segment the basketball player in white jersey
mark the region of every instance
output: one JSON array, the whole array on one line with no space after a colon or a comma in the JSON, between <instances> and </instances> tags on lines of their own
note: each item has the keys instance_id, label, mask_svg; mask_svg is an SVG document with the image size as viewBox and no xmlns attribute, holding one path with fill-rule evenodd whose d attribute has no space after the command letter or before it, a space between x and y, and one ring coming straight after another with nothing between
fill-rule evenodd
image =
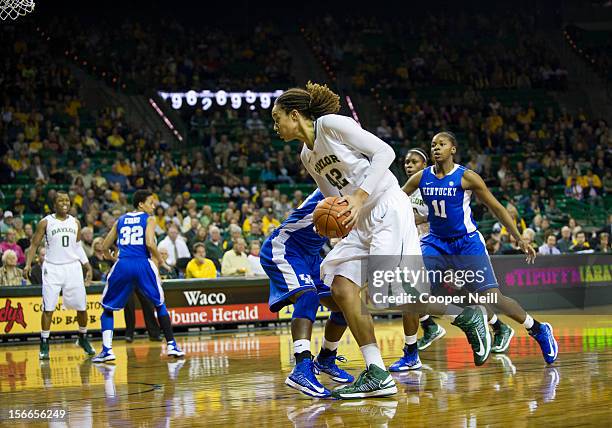
<instances>
[{"instance_id":1,"label":"basketball player in white jersey","mask_svg":"<svg viewBox=\"0 0 612 428\"><path fill-rule=\"evenodd\" d=\"M272 113L276 131L284 141L298 140L304 143L301 153L302 162L325 196L341 196L347 203L345 224L352 228L351 232L335 246L321 264L321 276L326 285L331 285L333 298L340 307L352 333L360 347L366 364L366 369L354 384L336 390L331 394L336 398L346 399L393 395L397 392L396 384L386 368L376 341L371 314L362 309L360 291L367 278L362 278L362 268L371 255L384 256L400 262L406 254L419 259L421 254L413 212L408 196L402 193L397 180L388 169L396 156L391 147L374 135L364 130L353 119L335 114L340 110L339 97L327 87L309 82L305 89L293 88L283 93L276 101ZM480 312L470 325L471 333L486 330L486 318Z\"/></svg>"},{"instance_id":2,"label":"basketball player in white jersey","mask_svg":"<svg viewBox=\"0 0 612 428\"><path fill-rule=\"evenodd\" d=\"M64 309L77 310L77 321L79 326L77 344L89 355L95 355L95 351L87 339L87 307L85 283L89 284L92 276L92 269L85 253L80 243L80 221L68 214L70 209L70 199L67 193L58 192L55 198L55 213L45 217L38 224L27 254L24 276L28 279L31 269L31 263L44 236L46 243L46 256L42 267L43 271L42 281L43 309L41 320L41 338L39 359L44 360L49 360L49 339L52 316L57 305L59 296L61 291ZM84 282L82 264L86 267L87 272Z\"/></svg>"}]
</instances>

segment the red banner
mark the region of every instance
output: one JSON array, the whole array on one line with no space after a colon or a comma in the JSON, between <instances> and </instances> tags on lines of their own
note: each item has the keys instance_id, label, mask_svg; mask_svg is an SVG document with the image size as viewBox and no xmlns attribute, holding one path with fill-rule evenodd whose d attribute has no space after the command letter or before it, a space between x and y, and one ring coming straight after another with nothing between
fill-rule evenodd
<instances>
[{"instance_id":1,"label":"red banner","mask_svg":"<svg viewBox=\"0 0 612 428\"><path fill-rule=\"evenodd\" d=\"M177 326L184 325L215 324L247 323L252 322L278 320L278 314L270 311L267 303L255 303L253 304L241 304L214 306L203 306L189 307L169 308L168 310L172 324ZM144 328L144 319L142 314L142 310L136 310L136 324L137 328Z\"/></svg>"}]
</instances>

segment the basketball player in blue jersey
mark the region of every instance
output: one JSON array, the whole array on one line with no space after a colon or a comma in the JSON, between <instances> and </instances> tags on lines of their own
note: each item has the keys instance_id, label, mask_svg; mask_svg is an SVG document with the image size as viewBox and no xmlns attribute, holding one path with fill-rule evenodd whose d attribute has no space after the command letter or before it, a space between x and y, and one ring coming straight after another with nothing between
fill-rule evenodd
<instances>
[{"instance_id":1,"label":"basketball player in blue jersey","mask_svg":"<svg viewBox=\"0 0 612 428\"><path fill-rule=\"evenodd\" d=\"M296 365L285 381L287 385L312 397L323 398L331 396L331 392L320 383L315 375L324 372L338 383L350 383L354 380L353 376L336 366L336 360L344 361L344 358L337 356L337 348L347 325L343 315L331 296L331 289L320 280L321 248L327 240L315 232L313 222L313 212L318 203L325 197L317 188L266 240L260 252L260 263L270 279L270 289L269 304L271 311L277 312L287 305L294 304L291 328ZM325 327L325 333L321 350L314 362L310 349L312 330L318 308L321 303L332 311Z\"/></svg>"},{"instance_id":2,"label":"basketball player in blue jersey","mask_svg":"<svg viewBox=\"0 0 612 428\"><path fill-rule=\"evenodd\" d=\"M115 356L112 350L113 322L113 312L124 308L129 297L136 286L156 307L158 319L167 341L167 355L177 357L183 357L184 353L175 342L169 315L164 302L164 295L158 270L158 266L163 264L163 260L157 249L155 234L155 221L153 217L155 206L155 200L150 191L144 190L137 190L133 196L133 205L136 210L123 215L116 221L103 242L103 249L107 256L111 258L109 250L116 241L119 252L117 261L110 270L102 297L102 304L104 311L101 317L103 344L102 352L91 360L97 363L115 360Z\"/></svg>"},{"instance_id":3,"label":"basketball player in blue jersey","mask_svg":"<svg viewBox=\"0 0 612 428\"><path fill-rule=\"evenodd\" d=\"M504 314L525 326L529 333L540 345L546 363L551 364L557 359L558 346L553 334L552 326L533 319L516 301L501 294L486 249L484 241L472 217L470 206L470 200L472 192L483 202L515 238L520 248L527 256L527 262L532 263L536 256L535 250L523 240L508 212L491 193L480 176L474 172L454 163L453 156L457 150L457 139L451 132L440 132L432 138L431 151L435 164L413 175L402 188L409 196L418 189L429 209L428 217L430 228L429 234L421 238L421 246L425 264L428 270L445 269L449 266L438 266L440 259L448 260L448 256L455 256L452 261L454 270L469 270L483 273L483 281L464 285L469 292L487 296L491 309L498 313Z\"/></svg>"},{"instance_id":4,"label":"basketball player in blue jersey","mask_svg":"<svg viewBox=\"0 0 612 428\"><path fill-rule=\"evenodd\" d=\"M418 319L414 314L403 314L403 325L405 337L405 344L402 357L390 366L389 370L395 372L419 369L422 365L417 352L427 348L434 342L443 337L446 333L445 329L436 323L430 315L420 315ZM489 322L494 331L493 344L490 352L498 353L505 352L508 347L514 332L510 327L502 323L494 313ZM426 236L429 232L429 225L427 221L429 210L423 199L420 190L416 189L410 196L415 216L415 220L420 237ZM429 159L426 153L419 148L412 148L406 155L404 161L404 168L408 178L427 168ZM424 333L423 337L417 340L417 334L419 321Z\"/></svg>"}]
</instances>

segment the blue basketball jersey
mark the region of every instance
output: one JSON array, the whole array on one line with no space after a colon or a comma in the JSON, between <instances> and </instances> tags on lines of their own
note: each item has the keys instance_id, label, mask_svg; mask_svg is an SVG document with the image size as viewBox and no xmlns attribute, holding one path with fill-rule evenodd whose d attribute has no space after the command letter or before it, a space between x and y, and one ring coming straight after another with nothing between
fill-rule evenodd
<instances>
[{"instance_id":1,"label":"blue basketball jersey","mask_svg":"<svg viewBox=\"0 0 612 428\"><path fill-rule=\"evenodd\" d=\"M471 191L463 189L461 183L466 168L456 164L452 171L442 178L437 178L434 172L434 166L427 167L423 172L419 185L422 197L429 210L428 219L430 226L430 234L443 238L455 238L478 230L473 218L470 206Z\"/></svg>"},{"instance_id":2,"label":"blue basketball jersey","mask_svg":"<svg viewBox=\"0 0 612 428\"><path fill-rule=\"evenodd\" d=\"M149 258L150 255L145 242L145 235L147 220L149 215L143 212L131 212L123 215L119 218L117 225L117 245L119 249L119 258Z\"/></svg>"},{"instance_id":3,"label":"blue basketball jersey","mask_svg":"<svg viewBox=\"0 0 612 428\"><path fill-rule=\"evenodd\" d=\"M315 232L313 221L313 212L319 202L325 198L321 191L317 189L307 197L303 203L289 215L287 219L272 233L268 239L272 240L281 234L286 234L288 238L284 241L284 245L288 247L295 247L299 248L307 254L318 254L327 240L327 238L321 236Z\"/></svg>"}]
</instances>

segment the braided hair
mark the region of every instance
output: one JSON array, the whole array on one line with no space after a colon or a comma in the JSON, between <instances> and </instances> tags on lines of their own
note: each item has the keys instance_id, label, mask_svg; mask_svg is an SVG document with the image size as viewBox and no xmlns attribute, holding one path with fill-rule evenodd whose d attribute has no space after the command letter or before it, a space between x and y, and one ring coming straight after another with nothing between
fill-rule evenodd
<instances>
[{"instance_id":1,"label":"braided hair","mask_svg":"<svg viewBox=\"0 0 612 428\"><path fill-rule=\"evenodd\" d=\"M325 115L337 113L340 109L340 97L325 85L309 82L306 85L305 89L299 88L292 88L283 93L274 103L282 108L286 112L296 110L305 116L313 120Z\"/></svg>"}]
</instances>

